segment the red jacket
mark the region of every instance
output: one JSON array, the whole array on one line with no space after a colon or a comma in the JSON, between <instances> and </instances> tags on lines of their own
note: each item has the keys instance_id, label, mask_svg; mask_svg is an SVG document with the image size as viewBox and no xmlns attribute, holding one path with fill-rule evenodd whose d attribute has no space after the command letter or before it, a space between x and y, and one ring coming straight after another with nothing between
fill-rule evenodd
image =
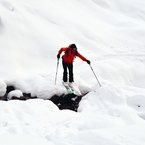
<instances>
[{"instance_id":1,"label":"red jacket","mask_svg":"<svg viewBox=\"0 0 145 145\"><path fill-rule=\"evenodd\" d=\"M67 51L62 57L64 62L68 63L72 63L75 57L76 56L83 60L84 61L88 60L77 51L72 51L72 48L68 47L64 47L62 48L58 51L58 54L61 54L62 52L67 50Z\"/></svg>"}]
</instances>

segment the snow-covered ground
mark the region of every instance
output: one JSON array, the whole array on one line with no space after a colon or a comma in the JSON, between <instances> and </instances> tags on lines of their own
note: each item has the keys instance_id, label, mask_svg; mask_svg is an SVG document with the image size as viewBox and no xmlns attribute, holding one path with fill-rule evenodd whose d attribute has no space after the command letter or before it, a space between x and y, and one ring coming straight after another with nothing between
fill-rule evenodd
<instances>
[{"instance_id":1,"label":"snow-covered ground","mask_svg":"<svg viewBox=\"0 0 145 145\"><path fill-rule=\"evenodd\" d=\"M7 85L13 85L17 88L16 94L21 95L23 91L39 98L25 101L14 100L4 101L0 101L0 139L1 145L9 145L13 144L18 145L38 144L51 145L145 145L145 63L145 44L144 40L145 32L145 0L55 0L0 0L0 92L0 96L4 96ZM101 85L100 87L89 65L78 58L75 59L74 68L75 82L82 93L90 91L87 95L83 97L77 112L69 110L59 110L51 101L43 99L49 99L52 95L64 93L65 90L61 84L62 74L62 66L60 61L59 65L56 85L54 85L57 61L56 56L59 49L67 46L72 43L76 44L79 52L91 61L91 65L96 74Z\"/></svg>"}]
</instances>

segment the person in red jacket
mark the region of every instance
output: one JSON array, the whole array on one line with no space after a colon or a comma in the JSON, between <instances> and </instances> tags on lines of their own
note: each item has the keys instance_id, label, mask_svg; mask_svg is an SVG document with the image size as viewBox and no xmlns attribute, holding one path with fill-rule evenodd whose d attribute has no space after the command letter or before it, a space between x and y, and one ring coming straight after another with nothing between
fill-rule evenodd
<instances>
[{"instance_id":1,"label":"person in red jacket","mask_svg":"<svg viewBox=\"0 0 145 145\"><path fill-rule=\"evenodd\" d=\"M74 82L73 71L73 61L76 56L83 60L84 61L86 61L89 65L90 63L90 61L88 60L77 51L77 48L75 44L71 44L67 47L64 47L59 50L57 55L58 61L60 57L60 56L63 51L65 52L63 56L62 57L62 63L64 71L63 74L63 80L66 84L68 80L67 77L67 68L69 71L69 83L72 84L70 83Z\"/></svg>"}]
</instances>

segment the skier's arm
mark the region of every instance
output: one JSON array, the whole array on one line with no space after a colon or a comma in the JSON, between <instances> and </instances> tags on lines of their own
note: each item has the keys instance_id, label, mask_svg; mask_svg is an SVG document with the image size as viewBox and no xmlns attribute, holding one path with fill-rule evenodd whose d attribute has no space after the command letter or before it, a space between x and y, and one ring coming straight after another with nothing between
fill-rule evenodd
<instances>
[{"instance_id":1,"label":"skier's arm","mask_svg":"<svg viewBox=\"0 0 145 145\"><path fill-rule=\"evenodd\" d=\"M58 52L58 54L60 54L64 51L66 51L67 47L65 47L61 48Z\"/></svg>"},{"instance_id":2,"label":"skier's arm","mask_svg":"<svg viewBox=\"0 0 145 145\"><path fill-rule=\"evenodd\" d=\"M86 61L89 65L90 63L90 61L88 60L78 52L77 52L76 56L77 56L84 61Z\"/></svg>"},{"instance_id":3,"label":"skier's arm","mask_svg":"<svg viewBox=\"0 0 145 145\"><path fill-rule=\"evenodd\" d=\"M77 56L84 61L88 60L78 52L77 52L76 56Z\"/></svg>"},{"instance_id":4,"label":"skier's arm","mask_svg":"<svg viewBox=\"0 0 145 145\"><path fill-rule=\"evenodd\" d=\"M67 47L63 47L65 48L61 48L58 52L57 56L58 60L60 58L60 54L64 51L66 51Z\"/></svg>"}]
</instances>

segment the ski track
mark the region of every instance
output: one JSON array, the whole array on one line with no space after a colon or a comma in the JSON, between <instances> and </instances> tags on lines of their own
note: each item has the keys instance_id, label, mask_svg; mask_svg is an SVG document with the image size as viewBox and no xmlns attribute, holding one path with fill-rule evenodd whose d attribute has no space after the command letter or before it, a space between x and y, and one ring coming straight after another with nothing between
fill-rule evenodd
<instances>
[{"instance_id":1,"label":"ski track","mask_svg":"<svg viewBox=\"0 0 145 145\"><path fill-rule=\"evenodd\" d=\"M125 54L110 54L102 56L97 58L97 61L99 61L112 58L123 58L123 57L127 58L131 57L132 58L136 58L134 59L138 58L142 58L141 57L145 58L145 54L127 54L123 53Z\"/></svg>"}]
</instances>

